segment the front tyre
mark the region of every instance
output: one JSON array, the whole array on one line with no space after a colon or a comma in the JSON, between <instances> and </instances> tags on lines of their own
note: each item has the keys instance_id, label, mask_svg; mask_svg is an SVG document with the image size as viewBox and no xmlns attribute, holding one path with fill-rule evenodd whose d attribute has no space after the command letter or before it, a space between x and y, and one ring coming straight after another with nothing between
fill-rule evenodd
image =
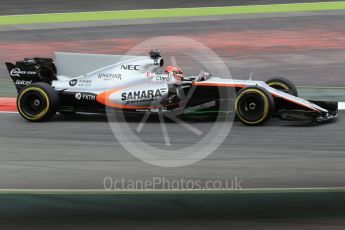
<instances>
[{"instance_id":1,"label":"front tyre","mask_svg":"<svg viewBox=\"0 0 345 230\"><path fill-rule=\"evenodd\" d=\"M283 92L287 93L296 97L298 97L298 92L296 86L289 80L285 78L281 78L277 77L279 78L273 78L266 81L266 84L271 87Z\"/></svg>"},{"instance_id":2,"label":"front tyre","mask_svg":"<svg viewBox=\"0 0 345 230\"><path fill-rule=\"evenodd\" d=\"M274 110L274 100L271 94L261 87L253 86L254 87L249 87L241 89L238 93L235 104L235 109L237 116L241 122L247 125L254 126L258 126L264 124L271 116Z\"/></svg>"},{"instance_id":3,"label":"front tyre","mask_svg":"<svg viewBox=\"0 0 345 230\"><path fill-rule=\"evenodd\" d=\"M58 96L56 92L53 87L47 84L48 83L38 82L30 85L20 90L20 91L17 97L17 108L21 116L27 120L33 122L46 121L52 118L56 114L56 110L58 101Z\"/></svg>"}]
</instances>

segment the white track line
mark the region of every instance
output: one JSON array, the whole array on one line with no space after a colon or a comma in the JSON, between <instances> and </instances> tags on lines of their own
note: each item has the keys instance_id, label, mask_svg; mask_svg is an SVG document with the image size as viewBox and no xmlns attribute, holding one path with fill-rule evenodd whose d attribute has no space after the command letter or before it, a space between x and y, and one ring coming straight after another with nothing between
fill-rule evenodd
<instances>
[{"instance_id":1,"label":"white track line","mask_svg":"<svg viewBox=\"0 0 345 230\"><path fill-rule=\"evenodd\" d=\"M13 111L0 111L0 113L7 114L12 114L17 113L19 112Z\"/></svg>"},{"instance_id":2,"label":"white track line","mask_svg":"<svg viewBox=\"0 0 345 230\"><path fill-rule=\"evenodd\" d=\"M338 105L338 110L345 110L345 102L339 102Z\"/></svg>"}]
</instances>

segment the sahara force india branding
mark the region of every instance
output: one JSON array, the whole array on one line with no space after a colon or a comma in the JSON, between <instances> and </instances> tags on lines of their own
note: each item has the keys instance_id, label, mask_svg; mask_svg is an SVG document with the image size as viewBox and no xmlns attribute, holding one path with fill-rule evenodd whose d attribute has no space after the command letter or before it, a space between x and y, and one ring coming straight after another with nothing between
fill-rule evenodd
<instances>
[{"instance_id":1,"label":"sahara force india branding","mask_svg":"<svg viewBox=\"0 0 345 230\"><path fill-rule=\"evenodd\" d=\"M20 77L20 75L35 75L36 73L36 71L30 71L20 70L20 68L15 68L10 71L10 75L13 77Z\"/></svg>"},{"instance_id":2,"label":"sahara force india branding","mask_svg":"<svg viewBox=\"0 0 345 230\"><path fill-rule=\"evenodd\" d=\"M145 90L139 91L141 90L130 92L123 92L121 95L121 100L126 101L126 104L140 103L147 102L153 102L151 101L157 100L158 97L162 97L162 96L167 90L167 88L159 88L161 89L149 90Z\"/></svg>"}]
</instances>

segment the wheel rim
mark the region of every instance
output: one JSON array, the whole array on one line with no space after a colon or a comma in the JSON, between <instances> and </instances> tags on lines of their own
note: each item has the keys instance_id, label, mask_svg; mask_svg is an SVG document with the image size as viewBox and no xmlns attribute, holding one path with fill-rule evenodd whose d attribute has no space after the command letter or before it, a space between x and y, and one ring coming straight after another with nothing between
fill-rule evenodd
<instances>
[{"instance_id":1,"label":"wheel rim","mask_svg":"<svg viewBox=\"0 0 345 230\"><path fill-rule=\"evenodd\" d=\"M49 104L48 98L44 91L38 88L32 89L29 88L23 91L18 99L18 109L21 114L26 118L31 120L35 120L39 119L45 115L48 112Z\"/></svg>"},{"instance_id":2,"label":"wheel rim","mask_svg":"<svg viewBox=\"0 0 345 230\"><path fill-rule=\"evenodd\" d=\"M283 92L287 93L291 93L290 91L292 90L286 85L282 83L278 82L272 82L267 85L269 86Z\"/></svg>"},{"instance_id":3,"label":"wheel rim","mask_svg":"<svg viewBox=\"0 0 345 230\"><path fill-rule=\"evenodd\" d=\"M251 94L246 94L241 97L238 102L238 111L241 117L245 118L247 120L252 122L260 120L263 116L265 111L265 102L261 95L255 94L249 93Z\"/></svg>"}]
</instances>

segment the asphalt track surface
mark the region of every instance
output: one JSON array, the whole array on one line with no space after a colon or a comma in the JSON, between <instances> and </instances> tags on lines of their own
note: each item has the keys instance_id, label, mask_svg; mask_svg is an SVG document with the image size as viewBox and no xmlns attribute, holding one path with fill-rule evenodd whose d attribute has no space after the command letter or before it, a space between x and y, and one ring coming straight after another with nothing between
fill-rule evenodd
<instances>
[{"instance_id":1,"label":"asphalt track surface","mask_svg":"<svg viewBox=\"0 0 345 230\"><path fill-rule=\"evenodd\" d=\"M199 1L195 0L176 0L172 1L142 0L138 1L134 0L101 0L97 1L91 0L78 0L74 1L64 0L52 0L48 1L42 0L31 0L33 1L18 0L14 3L10 0L2 0L0 3L0 15L28 14L35 13L49 13L72 12L97 11L110 10L120 10L143 9L154 9L173 8L196 7L224 6L239 5L248 5L271 4L286 3L309 2L318 2L315 0L304 0L300 1L296 0L211 0L213 1L203 0ZM325 0L322 2L329 2L333 0Z\"/></svg>"},{"instance_id":2,"label":"asphalt track surface","mask_svg":"<svg viewBox=\"0 0 345 230\"><path fill-rule=\"evenodd\" d=\"M319 219L305 219L307 220L295 219L288 220L280 219L274 220L248 221L247 220L231 221L200 221L196 220L186 221L162 221L158 220L152 221L112 221L94 222L86 220L78 223L66 220L57 221L55 222L42 220L38 223L33 223L30 221L30 227L35 227L35 229L46 229L48 225L50 229L62 229L60 228L69 229L85 230L92 229L112 229L117 228L126 229L143 229L152 230L150 229L158 230L163 228L168 230L177 229L190 229L194 230L202 229L200 230L209 229L227 229L231 227L233 229L265 229L269 230L282 229L286 230L289 229L322 230L326 229L335 230L339 230L343 229L344 220L326 219L321 220ZM24 223L17 223L10 225L14 228L6 228L9 229L25 229Z\"/></svg>"},{"instance_id":3,"label":"asphalt track surface","mask_svg":"<svg viewBox=\"0 0 345 230\"><path fill-rule=\"evenodd\" d=\"M17 114L0 114L0 127L1 133L0 146L1 150L0 171L2 178L0 182L0 188L16 188L103 189L103 177L110 177L120 181L122 177L128 180L149 180L155 177L164 177L171 180L185 178L205 181L209 179L232 180L236 177L240 178L242 188L283 187L340 187L344 185L344 165L345 164L343 134L345 123L342 111L337 121L314 126L281 123L275 120L262 127L248 127L236 122L223 143L212 155L198 163L184 167L174 168L168 168L153 166L142 162L127 152L114 136L110 129L105 116L78 115L70 117L62 116L57 116L55 120L47 123L29 123L25 121ZM168 132L170 136L173 147L184 148L195 142L195 135L186 131L180 125L173 123L167 123ZM145 124L143 135L139 136L148 143L164 150L165 146L159 122L153 120ZM190 124L201 130L207 130L211 122L194 122ZM134 126L139 123L135 119L129 123Z\"/></svg>"}]
</instances>

